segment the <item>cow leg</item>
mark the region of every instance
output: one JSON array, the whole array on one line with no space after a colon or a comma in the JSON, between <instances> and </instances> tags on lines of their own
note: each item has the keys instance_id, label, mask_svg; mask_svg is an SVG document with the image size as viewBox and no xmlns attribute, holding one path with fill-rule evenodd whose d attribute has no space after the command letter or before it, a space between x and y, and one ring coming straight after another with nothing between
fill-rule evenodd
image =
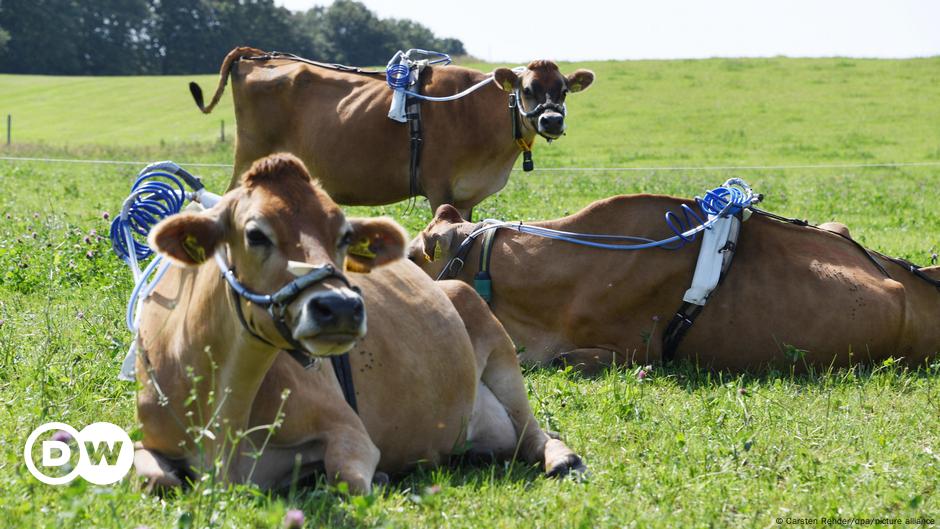
<instances>
[{"instance_id":1,"label":"cow leg","mask_svg":"<svg viewBox=\"0 0 940 529\"><path fill-rule=\"evenodd\" d=\"M182 487L183 483L179 476L183 473L172 461L153 451L144 448L140 443L135 443L134 467L138 476L144 479L143 488L146 493L160 492L169 489Z\"/></svg>"},{"instance_id":2,"label":"cow leg","mask_svg":"<svg viewBox=\"0 0 940 529\"><path fill-rule=\"evenodd\" d=\"M516 454L526 461L542 463L546 474L553 476L583 470L582 459L560 440L552 438L540 428L530 407L514 346L505 330L479 296L465 283L454 281L444 281L438 283L451 300L463 319L475 350L480 384L469 435L470 444L478 451L492 450L495 454Z\"/></svg>"},{"instance_id":3,"label":"cow leg","mask_svg":"<svg viewBox=\"0 0 940 529\"><path fill-rule=\"evenodd\" d=\"M563 366L571 366L583 374L589 376L593 376L598 374L608 367L623 364L623 359L614 351L601 348L581 348L561 353L552 360L552 364Z\"/></svg>"},{"instance_id":4,"label":"cow leg","mask_svg":"<svg viewBox=\"0 0 940 529\"><path fill-rule=\"evenodd\" d=\"M339 427L325 434L326 442L326 449L324 457L324 464L328 479L330 483L346 482L349 487L349 491L354 494L368 494L371 490L371 486L380 457L380 452L363 428L345 427Z\"/></svg>"}]
</instances>

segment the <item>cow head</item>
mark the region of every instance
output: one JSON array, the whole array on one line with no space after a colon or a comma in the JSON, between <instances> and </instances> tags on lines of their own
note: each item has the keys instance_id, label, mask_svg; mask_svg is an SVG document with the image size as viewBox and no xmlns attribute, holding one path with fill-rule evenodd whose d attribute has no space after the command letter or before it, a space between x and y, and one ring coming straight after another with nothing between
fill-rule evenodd
<instances>
[{"instance_id":1,"label":"cow head","mask_svg":"<svg viewBox=\"0 0 940 529\"><path fill-rule=\"evenodd\" d=\"M519 101L520 109L524 115L523 123L547 139L556 139L565 132L565 99L567 94L581 91L589 87L594 79L594 73L588 70L580 69L567 76L562 75L556 63L546 60L531 61L524 71L519 72L506 68L500 68L494 71L494 82L505 91L516 94Z\"/></svg>"},{"instance_id":2,"label":"cow head","mask_svg":"<svg viewBox=\"0 0 940 529\"><path fill-rule=\"evenodd\" d=\"M292 155L277 154L256 161L242 177L242 185L226 194L217 205L203 212L188 212L170 217L155 227L150 238L153 247L183 266L200 266L216 252L221 252L241 283L253 292L263 294L276 292L314 266L331 265L337 270L364 272L403 256L406 239L405 231L390 219L348 219L334 202L311 178L301 161ZM362 297L341 277L328 277L309 286L284 305L283 319L292 337L310 353L316 355L342 354L366 333L366 316ZM254 304L237 300L242 306L253 331L269 342L286 349L291 347L266 311Z\"/></svg>"},{"instance_id":3,"label":"cow head","mask_svg":"<svg viewBox=\"0 0 940 529\"><path fill-rule=\"evenodd\" d=\"M435 216L426 228L411 241L408 251L408 257L428 274L432 277L438 277L443 269L454 255L460 245L474 229L475 225L463 219L457 209L448 204L443 204L435 211Z\"/></svg>"}]
</instances>

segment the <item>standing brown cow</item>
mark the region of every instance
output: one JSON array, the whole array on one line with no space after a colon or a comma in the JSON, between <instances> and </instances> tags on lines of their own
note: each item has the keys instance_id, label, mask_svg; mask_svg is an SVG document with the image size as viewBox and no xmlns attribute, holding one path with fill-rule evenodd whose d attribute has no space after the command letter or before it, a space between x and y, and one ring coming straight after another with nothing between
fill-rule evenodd
<instances>
[{"instance_id":1,"label":"standing brown cow","mask_svg":"<svg viewBox=\"0 0 940 529\"><path fill-rule=\"evenodd\" d=\"M408 198L411 192L409 126L387 118L394 91L386 84L385 75L319 66L291 57L275 56L254 48L242 47L232 50L222 62L219 85L209 105L203 105L202 90L192 82L190 86L198 107L208 114L219 101L231 74L237 129L235 164L231 189L238 184L238 177L257 159L276 152L291 152L298 156L336 202L352 205L380 205ZM501 67L493 72L493 83L456 101L423 103L421 110L423 137L417 193L429 199L432 210L445 203L455 205L465 217L476 204L503 188L521 149L513 134L507 93L520 93L522 109L535 113L530 116L515 115L523 143L532 146L536 133L552 141L565 133L564 101L567 93L584 90L595 80L592 71L578 70L568 76L562 75L554 61L532 61L523 73ZM456 66L428 66L420 76L421 94L446 97L484 80L488 74Z\"/></svg>"}]
</instances>

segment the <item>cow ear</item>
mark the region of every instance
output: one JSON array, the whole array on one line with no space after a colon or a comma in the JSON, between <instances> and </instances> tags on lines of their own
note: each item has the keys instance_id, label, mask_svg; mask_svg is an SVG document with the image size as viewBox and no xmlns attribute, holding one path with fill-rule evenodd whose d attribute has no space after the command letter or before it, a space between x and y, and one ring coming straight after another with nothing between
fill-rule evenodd
<instances>
[{"instance_id":1,"label":"cow ear","mask_svg":"<svg viewBox=\"0 0 940 529\"><path fill-rule=\"evenodd\" d=\"M593 83L595 75L592 71L584 69L578 69L567 77L567 83L569 91L573 93L582 91L588 88Z\"/></svg>"},{"instance_id":2,"label":"cow ear","mask_svg":"<svg viewBox=\"0 0 940 529\"><path fill-rule=\"evenodd\" d=\"M506 92L511 92L519 87L520 83L520 77L512 70L508 68L499 68L494 71L493 76L494 83Z\"/></svg>"},{"instance_id":3,"label":"cow ear","mask_svg":"<svg viewBox=\"0 0 940 529\"><path fill-rule=\"evenodd\" d=\"M453 226L437 232L422 232L421 235L424 251L424 257L427 262L439 261L450 257L456 229Z\"/></svg>"},{"instance_id":4,"label":"cow ear","mask_svg":"<svg viewBox=\"0 0 940 529\"><path fill-rule=\"evenodd\" d=\"M353 272L368 273L374 268L394 261L404 257L407 244L407 234L401 226L389 217L348 219L352 230L352 242L347 250L346 269Z\"/></svg>"},{"instance_id":5,"label":"cow ear","mask_svg":"<svg viewBox=\"0 0 940 529\"><path fill-rule=\"evenodd\" d=\"M434 221L438 222L455 223L462 223L464 220L458 210L453 206L449 204L441 204L435 212Z\"/></svg>"},{"instance_id":6,"label":"cow ear","mask_svg":"<svg viewBox=\"0 0 940 529\"><path fill-rule=\"evenodd\" d=\"M196 266L204 262L213 255L224 236L224 228L218 216L211 211L202 213L186 212L174 215L164 220L155 226L150 234L149 239L150 246L160 253L185 266Z\"/></svg>"}]
</instances>

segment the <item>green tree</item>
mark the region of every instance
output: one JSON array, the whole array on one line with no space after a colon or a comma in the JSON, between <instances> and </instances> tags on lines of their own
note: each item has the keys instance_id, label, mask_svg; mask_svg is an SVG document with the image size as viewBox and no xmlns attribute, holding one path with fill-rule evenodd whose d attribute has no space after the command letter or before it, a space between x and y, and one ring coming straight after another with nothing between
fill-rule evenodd
<instances>
[{"instance_id":1,"label":"green tree","mask_svg":"<svg viewBox=\"0 0 940 529\"><path fill-rule=\"evenodd\" d=\"M6 48L6 46L10 38L10 34L0 26L0 56L2 56Z\"/></svg>"},{"instance_id":2,"label":"green tree","mask_svg":"<svg viewBox=\"0 0 940 529\"><path fill-rule=\"evenodd\" d=\"M332 60L336 55L335 47L326 37L324 30L326 26L325 16L326 8L322 6L316 6L306 11L294 13L292 23L296 29L299 41L299 46L295 53L302 56L324 60Z\"/></svg>"},{"instance_id":3,"label":"green tree","mask_svg":"<svg viewBox=\"0 0 940 529\"><path fill-rule=\"evenodd\" d=\"M150 36L151 12L147 0L97 0L93 2L80 2L81 16L80 34L73 37L80 40L83 62L83 73L101 75L160 72L152 59L154 51Z\"/></svg>"},{"instance_id":4,"label":"green tree","mask_svg":"<svg viewBox=\"0 0 940 529\"><path fill-rule=\"evenodd\" d=\"M336 0L323 14L323 35L325 40L332 43L333 53L329 60L355 65L373 65L385 63L395 50L395 44L393 36L387 25L380 22L377 16L361 3L351 0Z\"/></svg>"},{"instance_id":5,"label":"green tree","mask_svg":"<svg viewBox=\"0 0 940 529\"><path fill-rule=\"evenodd\" d=\"M69 0L5 0L0 11L0 27L6 28L9 33L6 52L0 58L0 71L8 73L47 73L80 74L85 72L83 55L80 41L70 37L81 33L81 9L77 2Z\"/></svg>"},{"instance_id":6,"label":"green tree","mask_svg":"<svg viewBox=\"0 0 940 529\"><path fill-rule=\"evenodd\" d=\"M165 74L182 74L210 72L217 68L221 60L216 51L220 24L212 7L207 0L151 0L154 15L153 26L155 45L153 50L156 62L160 65L159 72Z\"/></svg>"},{"instance_id":7,"label":"green tree","mask_svg":"<svg viewBox=\"0 0 940 529\"><path fill-rule=\"evenodd\" d=\"M212 3L219 23L215 48L220 58L233 47L247 45L266 50L285 51L299 53L299 49L304 47L305 38L303 38L290 11L285 8L276 6L272 0L219 0Z\"/></svg>"}]
</instances>

